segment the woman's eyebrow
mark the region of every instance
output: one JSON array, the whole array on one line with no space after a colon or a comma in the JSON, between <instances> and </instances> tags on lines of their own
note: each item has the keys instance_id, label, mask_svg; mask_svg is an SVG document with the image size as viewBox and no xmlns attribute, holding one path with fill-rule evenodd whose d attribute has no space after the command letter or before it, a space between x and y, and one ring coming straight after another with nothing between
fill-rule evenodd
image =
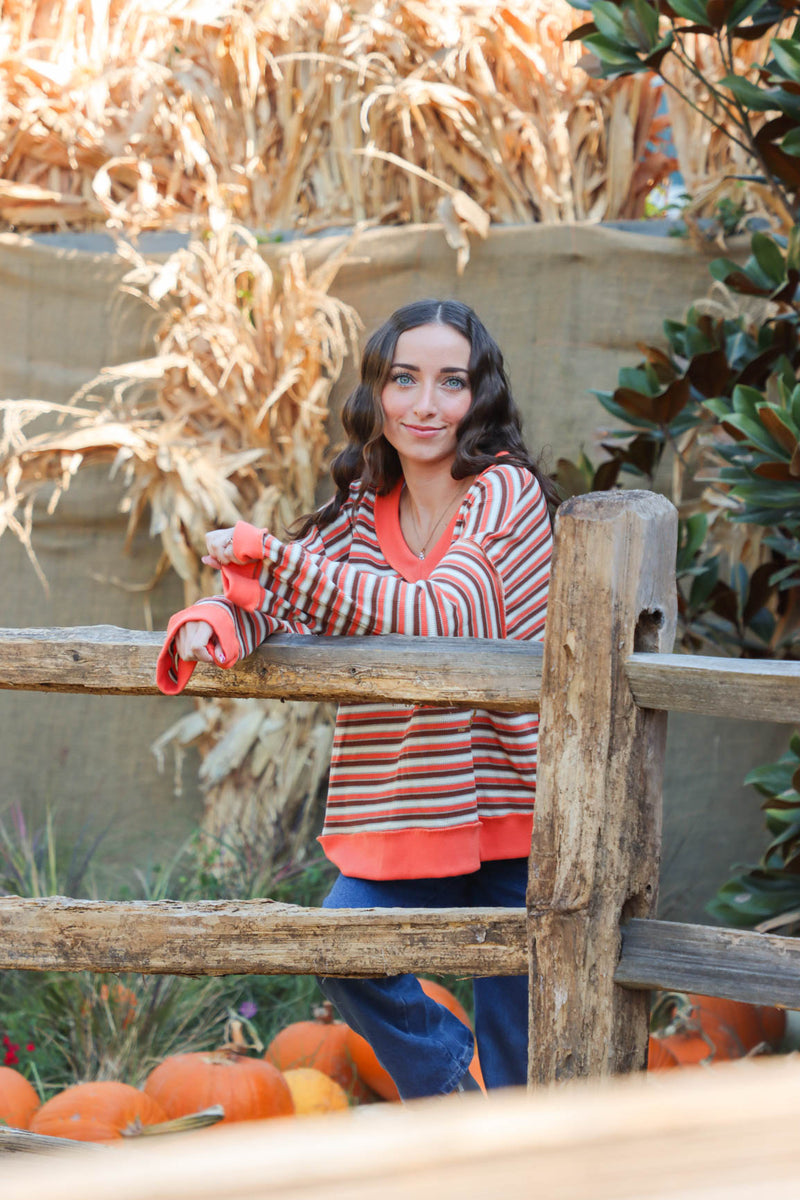
<instances>
[{"instance_id":1,"label":"woman's eyebrow","mask_svg":"<svg viewBox=\"0 0 800 1200\"><path fill-rule=\"evenodd\" d=\"M451 374L455 373L468 374L468 368L457 366L444 366L438 369L440 374ZM391 369L398 369L400 368L411 371L420 371L419 366L413 364L400 362L392 362Z\"/></svg>"}]
</instances>

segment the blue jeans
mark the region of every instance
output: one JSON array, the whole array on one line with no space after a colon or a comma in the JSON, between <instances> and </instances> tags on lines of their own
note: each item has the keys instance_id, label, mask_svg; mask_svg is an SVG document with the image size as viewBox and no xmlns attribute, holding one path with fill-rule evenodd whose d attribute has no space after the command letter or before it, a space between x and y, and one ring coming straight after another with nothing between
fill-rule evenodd
<instances>
[{"instance_id":1,"label":"blue jeans","mask_svg":"<svg viewBox=\"0 0 800 1200\"><path fill-rule=\"evenodd\" d=\"M466 1073L473 1055L473 1035L453 1014L426 996L413 974L363 979L321 977L318 984L344 1020L369 1041L381 1064L393 1078L403 1099L451 1093ZM428 908L524 906L528 867L527 859L487 861L473 874L446 878L376 881L340 875L322 906L326 908ZM523 1086L527 1080L528 976L505 976L474 979L475 1035L481 1067L487 1088Z\"/></svg>"}]
</instances>

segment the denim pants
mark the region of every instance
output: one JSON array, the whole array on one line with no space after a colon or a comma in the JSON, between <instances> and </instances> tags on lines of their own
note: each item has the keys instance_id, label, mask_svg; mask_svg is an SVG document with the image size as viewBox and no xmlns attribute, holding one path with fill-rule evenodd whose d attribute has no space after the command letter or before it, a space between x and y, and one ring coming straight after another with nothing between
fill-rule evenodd
<instances>
[{"instance_id":1,"label":"denim pants","mask_svg":"<svg viewBox=\"0 0 800 1200\"><path fill-rule=\"evenodd\" d=\"M391 1074L403 1100L452 1092L466 1073L473 1055L473 1034L453 1014L426 996L413 974L364 979L320 977L321 990L334 1005L343 1019L370 1043L383 1067ZM476 873L456 877L377 881L340 875L322 905L326 908L362 908L371 907L426 908L524 906L528 869L527 859L486 861ZM528 976L506 976L474 979L475 1035L481 1067L487 1088L524 1085L527 1080L528 1011Z\"/></svg>"}]
</instances>

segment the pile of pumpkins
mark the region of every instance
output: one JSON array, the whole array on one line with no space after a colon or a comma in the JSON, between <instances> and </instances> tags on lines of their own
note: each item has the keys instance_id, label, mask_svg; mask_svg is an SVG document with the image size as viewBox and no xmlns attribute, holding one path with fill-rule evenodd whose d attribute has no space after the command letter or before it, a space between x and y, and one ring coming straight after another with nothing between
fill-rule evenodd
<instances>
[{"instance_id":1,"label":"pile of pumpkins","mask_svg":"<svg viewBox=\"0 0 800 1200\"><path fill-rule=\"evenodd\" d=\"M695 994L665 992L660 994L653 1009L648 1051L648 1071L658 1071L696 1065L705 1065L779 1050L786 1034L787 1024L786 1010L775 1007L762 1006Z\"/></svg>"},{"instance_id":2,"label":"pile of pumpkins","mask_svg":"<svg viewBox=\"0 0 800 1200\"><path fill-rule=\"evenodd\" d=\"M334 1016L327 1001L309 1019L289 1024L274 1037L263 1058L252 1057L236 1023L229 1025L227 1042L215 1052L189 1052L165 1058L147 1077L142 1089L117 1081L78 1083L41 1104L33 1086L13 1067L0 1067L0 1123L44 1135L100 1143L148 1133L180 1131L209 1123L202 1114L218 1105L216 1119L222 1123L340 1111L365 1102L400 1100L397 1088L366 1041ZM783 1010L694 995L671 993L662 995L660 1028L649 1037L649 1071L710 1063L778 1049L784 1034L786 1015ZM469 1026L468 1014L450 990L428 979L419 979L424 991ZM476 1052L470 1070L482 1089L483 1081Z\"/></svg>"},{"instance_id":3,"label":"pile of pumpkins","mask_svg":"<svg viewBox=\"0 0 800 1200\"><path fill-rule=\"evenodd\" d=\"M176 1054L163 1060L147 1077L141 1089L114 1080L74 1084L40 1105L38 1094L28 1080L12 1067L0 1067L0 1123L51 1137L103 1143L126 1137L187 1130L210 1123L202 1118L209 1110L222 1109L215 1123L228 1123L286 1116L331 1113L365 1103L400 1100L396 1085L378 1061L368 1042L335 1017L328 1002L316 1009L312 1019L290 1023L273 1038L263 1058L252 1056L236 1022L229 1023L226 1042L217 1051ZM419 979L424 991L470 1026L466 1010L448 989L428 979ZM476 1056L471 1069L482 1085Z\"/></svg>"}]
</instances>

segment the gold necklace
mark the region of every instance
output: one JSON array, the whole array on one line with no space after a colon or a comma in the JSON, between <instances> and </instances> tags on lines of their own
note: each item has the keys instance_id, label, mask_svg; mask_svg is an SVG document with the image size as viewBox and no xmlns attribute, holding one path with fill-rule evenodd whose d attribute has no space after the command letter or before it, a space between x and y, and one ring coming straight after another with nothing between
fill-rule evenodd
<instances>
[{"instance_id":1,"label":"gold necklace","mask_svg":"<svg viewBox=\"0 0 800 1200\"><path fill-rule=\"evenodd\" d=\"M422 544L417 554L419 560L424 560L429 545L445 517L455 509L456 505L462 501L468 489L462 492L445 507L423 543L419 527L413 509L413 502L404 481L403 489L409 497L408 509L412 522L417 542Z\"/></svg>"}]
</instances>

